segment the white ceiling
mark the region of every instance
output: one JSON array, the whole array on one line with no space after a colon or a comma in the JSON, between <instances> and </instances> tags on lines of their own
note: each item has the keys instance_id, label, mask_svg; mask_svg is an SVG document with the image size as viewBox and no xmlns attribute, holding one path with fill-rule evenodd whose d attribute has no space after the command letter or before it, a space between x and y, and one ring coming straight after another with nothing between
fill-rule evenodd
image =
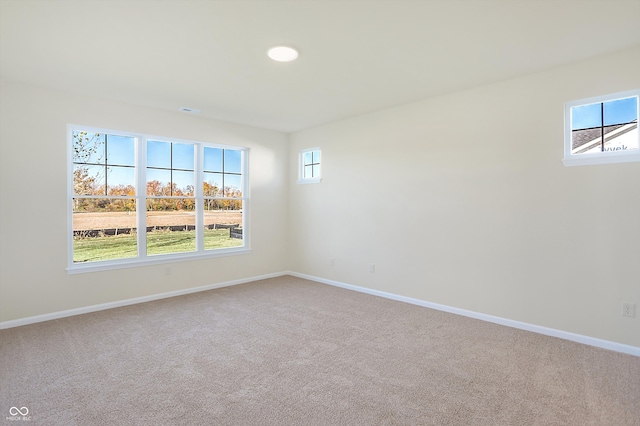
<instances>
[{"instance_id":1,"label":"white ceiling","mask_svg":"<svg viewBox=\"0 0 640 426\"><path fill-rule=\"evenodd\" d=\"M306 0L227 0L0 0L0 74L5 81L21 81L175 112L181 105L202 110L201 116L270 129L289 132L462 89L510 78L640 44L640 0ZM299 48L300 58L292 63L275 63L266 57L267 48L282 44Z\"/></svg>"}]
</instances>

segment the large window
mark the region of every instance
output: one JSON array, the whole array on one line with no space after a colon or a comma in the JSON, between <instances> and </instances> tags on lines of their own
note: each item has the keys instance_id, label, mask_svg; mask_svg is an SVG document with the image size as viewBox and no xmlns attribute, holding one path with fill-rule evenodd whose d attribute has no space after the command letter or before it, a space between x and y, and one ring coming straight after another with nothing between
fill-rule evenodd
<instances>
[{"instance_id":1,"label":"large window","mask_svg":"<svg viewBox=\"0 0 640 426\"><path fill-rule=\"evenodd\" d=\"M153 263L174 259L239 253L248 249L245 219L247 203L247 150L242 148L163 138L69 125L70 166L69 189L69 271L98 270L134 264Z\"/></svg>"},{"instance_id":2,"label":"large window","mask_svg":"<svg viewBox=\"0 0 640 426\"><path fill-rule=\"evenodd\" d=\"M640 161L640 138L638 129L639 101L640 90L628 92L571 102L565 105L565 150L564 161L565 165L576 165L597 164L621 162Z\"/></svg>"}]
</instances>

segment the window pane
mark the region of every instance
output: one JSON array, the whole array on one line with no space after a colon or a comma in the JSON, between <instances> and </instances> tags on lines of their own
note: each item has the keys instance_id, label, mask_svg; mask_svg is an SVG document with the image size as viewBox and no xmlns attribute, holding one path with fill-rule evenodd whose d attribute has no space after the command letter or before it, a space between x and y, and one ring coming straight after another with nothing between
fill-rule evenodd
<instances>
[{"instance_id":1,"label":"window pane","mask_svg":"<svg viewBox=\"0 0 640 426\"><path fill-rule=\"evenodd\" d=\"M620 99L604 103L604 125L606 126L622 124L626 124L637 120L637 104L638 98L633 97L631 98Z\"/></svg>"},{"instance_id":2,"label":"window pane","mask_svg":"<svg viewBox=\"0 0 640 426\"><path fill-rule=\"evenodd\" d=\"M182 171L173 171L173 196L192 195L194 194L194 172Z\"/></svg>"},{"instance_id":3,"label":"window pane","mask_svg":"<svg viewBox=\"0 0 640 426\"><path fill-rule=\"evenodd\" d=\"M222 186L222 175L218 174L204 173L203 192L203 196L222 196L221 190Z\"/></svg>"},{"instance_id":4,"label":"window pane","mask_svg":"<svg viewBox=\"0 0 640 426\"><path fill-rule=\"evenodd\" d=\"M620 151L632 149L638 149L637 108L638 97L631 97L599 103L580 106L571 108L572 122L572 154L590 154L605 151ZM600 113L604 113L604 124L603 124ZM602 139L604 134L604 144Z\"/></svg>"},{"instance_id":5,"label":"window pane","mask_svg":"<svg viewBox=\"0 0 640 426\"><path fill-rule=\"evenodd\" d=\"M315 150L311 151L301 152L302 179L308 179L315 178L319 177L320 167L320 150Z\"/></svg>"},{"instance_id":6,"label":"window pane","mask_svg":"<svg viewBox=\"0 0 640 426\"><path fill-rule=\"evenodd\" d=\"M73 263L118 259L136 257L137 253L135 202L135 198L102 199L92 198L76 198L72 199L73 207Z\"/></svg>"},{"instance_id":7,"label":"window pane","mask_svg":"<svg viewBox=\"0 0 640 426\"><path fill-rule=\"evenodd\" d=\"M639 149L639 137L637 120L636 122L607 126L605 128L605 139L604 150L605 152L614 151L622 151Z\"/></svg>"},{"instance_id":8,"label":"window pane","mask_svg":"<svg viewBox=\"0 0 640 426\"><path fill-rule=\"evenodd\" d=\"M238 175L234 175L224 174L224 197L242 197L242 176Z\"/></svg>"},{"instance_id":9,"label":"window pane","mask_svg":"<svg viewBox=\"0 0 640 426\"><path fill-rule=\"evenodd\" d=\"M600 102L595 104L583 105L571 108L572 130L585 129L599 127L602 125L601 114L601 106Z\"/></svg>"},{"instance_id":10,"label":"window pane","mask_svg":"<svg viewBox=\"0 0 640 426\"><path fill-rule=\"evenodd\" d=\"M313 163L313 153L311 152L305 152L303 156L303 164L305 165L309 165Z\"/></svg>"},{"instance_id":11,"label":"window pane","mask_svg":"<svg viewBox=\"0 0 640 426\"><path fill-rule=\"evenodd\" d=\"M242 210L243 202L239 199L234 200L230 199L222 199L204 198L204 208L205 224L221 223L232 224L237 224L239 227L242 223ZM224 215L225 221L221 222L216 221L220 219L221 215ZM209 220L213 220L214 221L206 222Z\"/></svg>"},{"instance_id":12,"label":"window pane","mask_svg":"<svg viewBox=\"0 0 640 426\"><path fill-rule=\"evenodd\" d=\"M127 195L131 196L135 195L135 169L132 167L119 167L111 166L107 168L107 175L108 195Z\"/></svg>"},{"instance_id":13,"label":"window pane","mask_svg":"<svg viewBox=\"0 0 640 426\"><path fill-rule=\"evenodd\" d=\"M203 175L204 181L219 188L222 188L223 184L223 174L221 173L204 173Z\"/></svg>"},{"instance_id":14,"label":"window pane","mask_svg":"<svg viewBox=\"0 0 640 426\"><path fill-rule=\"evenodd\" d=\"M241 151L225 149L224 152L224 173L241 173L242 169L241 165L241 161L242 155Z\"/></svg>"},{"instance_id":15,"label":"window pane","mask_svg":"<svg viewBox=\"0 0 640 426\"><path fill-rule=\"evenodd\" d=\"M135 147L134 138L130 137L114 135L107 135L107 163L111 165L130 166L135 166Z\"/></svg>"},{"instance_id":16,"label":"window pane","mask_svg":"<svg viewBox=\"0 0 640 426\"><path fill-rule=\"evenodd\" d=\"M204 171L215 172L223 172L222 165L222 149L208 147L204 147Z\"/></svg>"},{"instance_id":17,"label":"window pane","mask_svg":"<svg viewBox=\"0 0 640 426\"><path fill-rule=\"evenodd\" d=\"M105 164L105 136L104 134L81 131L72 131L72 142L73 154L72 159L74 163Z\"/></svg>"},{"instance_id":18,"label":"window pane","mask_svg":"<svg viewBox=\"0 0 640 426\"><path fill-rule=\"evenodd\" d=\"M105 169L103 166L86 165L73 165L73 180L74 194L79 195L105 195L104 183Z\"/></svg>"},{"instance_id":19,"label":"window pane","mask_svg":"<svg viewBox=\"0 0 640 426\"><path fill-rule=\"evenodd\" d=\"M171 144L167 142L151 141L147 141L147 166L150 167L171 168Z\"/></svg>"},{"instance_id":20,"label":"window pane","mask_svg":"<svg viewBox=\"0 0 640 426\"><path fill-rule=\"evenodd\" d=\"M205 199L204 224L204 248L207 250L243 246L242 207L241 201L237 200L221 200Z\"/></svg>"},{"instance_id":21,"label":"window pane","mask_svg":"<svg viewBox=\"0 0 640 426\"><path fill-rule=\"evenodd\" d=\"M172 168L175 169L194 170L194 144L188 144L172 143L172 151L173 159Z\"/></svg>"},{"instance_id":22,"label":"window pane","mask_svg":"<svg viewBox=\"0 0 640 426\"><path fill-rule=\"evenodd\" d=\"M191 252L196 250L195 237L195 198L166 198L147 200L146 224L147 230L147 254L151 255L172 253Z\"/></svg>"},{"instance_id":23,"label":"window pane","mask_svg":"<svg viewBox=\"0 0 640 426\"><path fill-rule=\"evenodd\" d=\"M638 97L633 97L604 102L605 136L604 151L620 151L639 148L638 143Z\"/></svg>"},{"instance_id":24,"label":"window pane","mask_svg":"<svg viewBox=\"0 0 640 426\"><path fill-rule=\"evenodd\" d=\"M171 171L167 170L147 169L147 187L146 189L147 195L153 195L157 196L166 195L170 195L171 175Z\"/></svg>"}]
</instances>

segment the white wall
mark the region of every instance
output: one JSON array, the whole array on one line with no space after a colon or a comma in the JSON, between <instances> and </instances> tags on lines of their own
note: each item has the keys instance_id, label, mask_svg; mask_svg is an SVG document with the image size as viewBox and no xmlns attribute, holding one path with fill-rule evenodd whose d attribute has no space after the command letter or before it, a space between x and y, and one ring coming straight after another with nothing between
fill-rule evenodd
<instances>
[{"instance_id":1,"label":"white wall","mask_svg":"<svg viewBox=\"0 0 640 426\"><path fill-rule=\"evenodd\" d=\"M515 80L469 90L339 122L291 135L290 147L285 134L69 94L21 84L2 82L0 101L0 322L289 270L452 306L640 347L640 315L633 319L620 317L622 300L640 305L640 167L639 163L566 168L562 166L563 106L567 101L640 87L640 52L638 48ZM172 264L172 276L165 276L163 265L75 275L66 274L66 123L247 146L251 148L252 254ZM323 181L317 185L296 185L298 150L317 146L322 149ZM376 263L376 273L368 273L368 263ZM329 266L329 258L336 258L336 266Z\"/></svg>"},{"instance_id":2,"label":"white wall","mask_svg":"<svg viewBox=\"0 0 640 426\"><path fill-rule=\"evenodd\" d=\"M621 302L640 303L640 163L565 168L561 161L563 153L563 110L565 102L640 87L640 47L533 75L353 118L293 134L290 155L290 247L291 269L301 273L450 306L640 347L640 318L621 317ZM321 147L323 182L316 185L296 185L298 150L313 147ZM374 274L368 272L369 262L377 266ZM329 258L335 258L335 266L329 266Z\"/></svg>"},{"instance_id":3,"label":"white wall","mask_svg":"<svg viewBox=\"0 0 640 426\"><path fill-rule=\"evenodd\" d=\"M286 247L287 167L287 134L217 122L183 114L137 107L47 90L31 86L2 82L0 103L0 322L94 305L279 272L287 269ZM171 276L165 276L162 265L74 275L66 275L67 213L66 196L67 174L66 158L67 152L66 129L67 123L250 147L250 189L252 197L251 223L252 227L252 253L215 259L173 263Z\"/></svg>"}]
</instances>

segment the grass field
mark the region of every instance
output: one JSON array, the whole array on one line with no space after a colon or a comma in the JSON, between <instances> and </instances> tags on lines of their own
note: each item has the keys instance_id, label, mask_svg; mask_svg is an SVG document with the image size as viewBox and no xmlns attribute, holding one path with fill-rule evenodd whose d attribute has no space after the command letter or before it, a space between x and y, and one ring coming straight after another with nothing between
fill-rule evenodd
<instances>
[{"instance_id":1,"label":"grass field","mask_svg":"<svg viewBox=\"0 0 640 426\"><path fill-rule=\"evenodd\" d=\"M129 258L137 256L136 234L121 234L121 235L87 238L73 238L74 263ZM155 231L147 233L147 254L152 255L195 251L195 231L179 231L175 232L165 231ZM204 249L228 248L242 246L243 240L229 237L229 230L225 229L204 230Z\"/></svg>"}]
</instances>

